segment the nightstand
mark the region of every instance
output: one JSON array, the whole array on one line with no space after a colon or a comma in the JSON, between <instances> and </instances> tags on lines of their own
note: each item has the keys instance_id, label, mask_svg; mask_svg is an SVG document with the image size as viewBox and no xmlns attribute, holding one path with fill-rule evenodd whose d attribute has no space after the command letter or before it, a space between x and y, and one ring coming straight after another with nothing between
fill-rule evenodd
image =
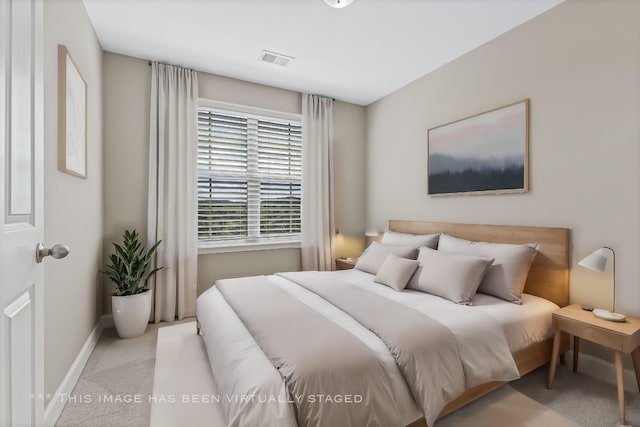
<instances>
[{"instance_id":1,"label":"nightstand","mask_svg":"<svg viewBox=\"0 0 640 427\"><path fill-rule=\"evenodd\" d=\"M573 335L574 339L573 370L577 371L580 343L580 339L584 339L614 350L617 386L621 423L626 425L625 412L622 353L631 353L637 383L640 391L640 339L640 319L627 317L626 321L620 323L603 320L596 317L589 311L582 310L580 305L571 305L555 311L552 315L552 320L555 333L548 382L548 388L552 387L556 369L556 365L560 344L563 334Z\"/></svg>"},{"instance_id":2,"label":"nightstand","mask_svg":"<svg viewBox=\"0 0 640 427\"><path fill-rule=\"evenodd\" d=\"M353 269L357 261L357 258L337 258L336 261L336 270L346 270Z\"/></svg>"}]
</instances>

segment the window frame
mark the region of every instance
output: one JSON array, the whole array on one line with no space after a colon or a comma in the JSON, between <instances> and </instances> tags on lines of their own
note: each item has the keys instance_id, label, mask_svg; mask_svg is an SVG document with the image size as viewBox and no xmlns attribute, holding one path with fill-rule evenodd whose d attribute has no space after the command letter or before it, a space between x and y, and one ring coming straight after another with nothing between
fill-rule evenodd
<instances>
[{"instance_id":1,"label":"window frame","mask_svg":"<svg viewBox=\"0 0 640 427\"><path fill-rule=\"evenodd\" d=\"M202 241L198 239L198 254L204 254L234 252L276 249L301 248L301 233L296 236L274 237L256 241L252 241L245 239L214 241ZM289 121L294 122L302 127L302 114L284 112L256 107L242 105L203 98L199 98L196 113L196 121L197 119L197 112L203 109L207 109L213 112L224 114L239 114L246 115L255 119L270 120L268 119ZM199 176L198 167L196 163L196 186ZM302 189L303 176L301 174L299 181ZM196 139L195 143L198 144L198 137L196 133Z\"/></svg>"}]
</instances>

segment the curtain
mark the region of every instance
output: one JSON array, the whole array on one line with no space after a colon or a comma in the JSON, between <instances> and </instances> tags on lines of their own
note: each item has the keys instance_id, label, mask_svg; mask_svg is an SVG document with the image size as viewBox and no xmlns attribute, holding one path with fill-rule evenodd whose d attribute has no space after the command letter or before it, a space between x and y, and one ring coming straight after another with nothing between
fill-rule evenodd
<instances>
[{"instance_id":1,"label":"curtain","mask_svg":"<svg viewBox=\"0 0 640 427\"><path fill-rule=\"evenodd\" d=\"M148 237L149 244L162 240L154 260L155 265L165 267L148 282L154 293L154 303L151 316L155 322L168 321L194 316L197 286L197 193L196 184L197 146L196 142L197 128L196 120L198 92L197 73L192 70L154 62L151 66L152 81L151 86L149 158Z\"/></svg>"},{"instance_id":2,"label":"curtain","mask_svg":"<svg viewBox=\"0 0 640 427\"><path fill-rule=\"evenodd\" d=\"M315 95L303 94L302 105L303 143L302 219L302 239L301 258L303 270L334 270L335 238L333 162L333 127L332 122L333 100L328 98Z\"/></svg>"}]
</instances>

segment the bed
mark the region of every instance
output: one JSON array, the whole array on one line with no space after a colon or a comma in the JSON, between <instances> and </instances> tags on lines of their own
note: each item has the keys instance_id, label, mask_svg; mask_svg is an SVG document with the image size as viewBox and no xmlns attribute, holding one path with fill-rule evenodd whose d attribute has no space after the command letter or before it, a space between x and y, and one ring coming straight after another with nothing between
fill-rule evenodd
<instances>
[{"instance_id":1,"label":"bed","mask_svg":"<svg viewBox=\"0 0 640 427\"><path fill-rule=\"evenodd\" d=\"M396 292L386 287L373 283L372 275L356 270L319 274L313 279L320 283L324 280L340 283L345 291L358 293L362 289L418 311L438 316L439 321L456 325L456 319L473 313L502 330L518 374L523 375L548 362L551 351L551 311L568 304L569 230L560 228L478 225L390 220L388 230L405 233L420 234L444 233L465 239L488 242L522 244L537 242L540 247L528 274L521 307L481 293L475 295L471 309L448 303L442 304L441 298L415 291ZM292 396L296 396L281 377L286 375L274 367L273 357L267 357L273 343L281 342L283 337L275 337L261 348L251 334L251 322L241 321L238 316L239 307L232 308L221 293L222 283L199 296L197 314L198 322L216 382L221 393L220 400L230 425L281 425L314 424L298 420L299 404ZM473 386L454 392L455 398L444 397L445 403L434 407L437 412L429 414L415 394L415 386L407 386L408 380L404 370L399 369L385 345L384 338L374 334L353 318L321 297L297 285L295 275L271 276L251 280L268 281L281 294L300 302L331 321L366 345L383 367L385 382L399 418L385 422L397 425L424 426L466 404L506 383L513 376L497 375L497 381L476 380ZM242 282L223 283L227 288L240 289ZM323 358L332 359L334 351L324 354ZM568 348L568 340L562 343L562 352ZM474 333L466 330L460 334L470 336ZM248 311L261 310L261 306L254 306ZM477 360L468 360L469 365L479 364ZM259 332L258 339L265 339ZM264 301L271 297L265 294Z\"/></svg>"}]
</instances>

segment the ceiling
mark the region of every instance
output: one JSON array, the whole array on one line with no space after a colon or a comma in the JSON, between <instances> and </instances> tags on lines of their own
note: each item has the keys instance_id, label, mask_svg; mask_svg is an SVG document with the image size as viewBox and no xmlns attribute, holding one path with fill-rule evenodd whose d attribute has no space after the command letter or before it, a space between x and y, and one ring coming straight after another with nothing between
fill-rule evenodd
<instances>
[{"instance_id":1,"label":"ceiling","mask_svg":"<svg viewBox=\"0 0 640 427\"><path fill-rule=\"evenodd\" d=\"M324 95L361 105L367 105L562 2L564 0L356 0L348 7L341 9L330 8L321 0L84 0L87 11L104 50L183 66L206 72L297 91ZM287 67L257 61L263 49L295 57Z\"/></svg>"}]
</instances>

